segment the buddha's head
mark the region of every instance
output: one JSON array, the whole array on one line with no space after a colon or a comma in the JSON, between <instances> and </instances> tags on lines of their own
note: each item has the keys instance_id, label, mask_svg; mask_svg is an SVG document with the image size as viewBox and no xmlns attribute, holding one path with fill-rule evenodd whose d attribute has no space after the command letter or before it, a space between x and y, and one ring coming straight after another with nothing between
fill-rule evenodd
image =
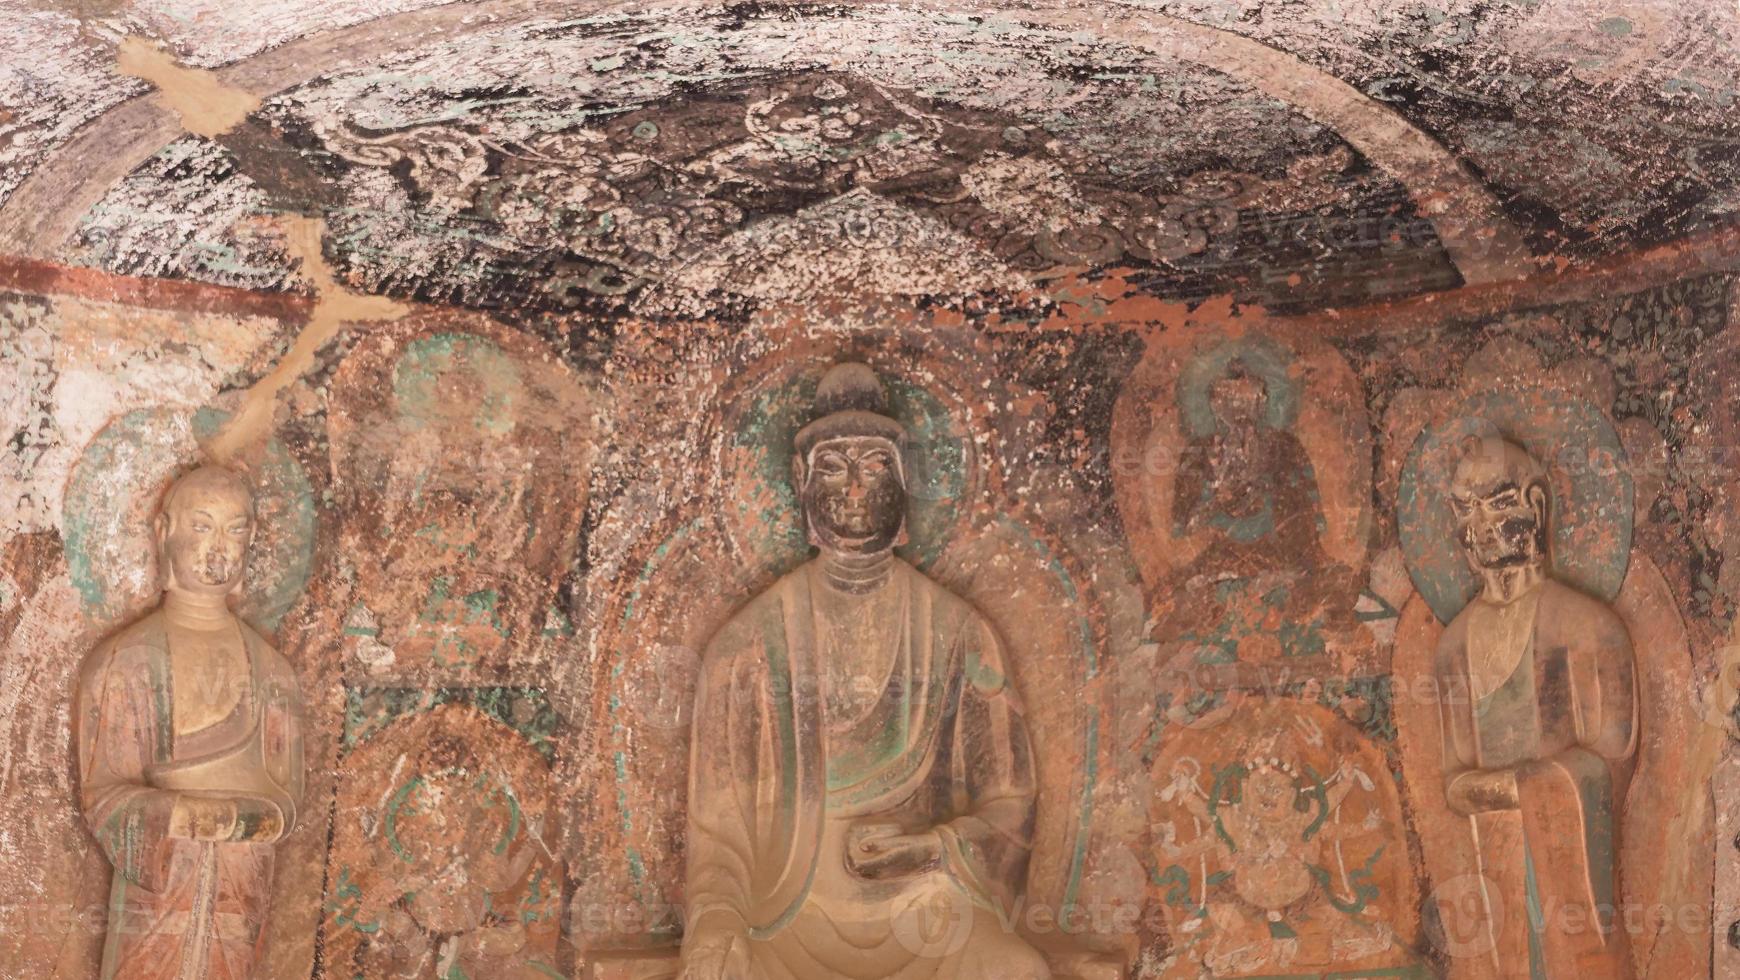
<instances>
[{"instance_id":1,"label":"buddha's head","mask_svg":"<svg viewBox=\"0 0 1740 980\"><path fill-rule=\"evenodd\" d=\"M220 596L239 589L255 525L253 495L247 483L237 472L209 464L195 469L177 479L165 498L156 526L160 565L166 590Z\"/></svg>"},{"instance_id":2,"label":"buddha's head","mask_svg":"<svg viewBox=\"0 0 1740 980\"><path fill-rule=\"evenodd\" d=\"M1264 381L1250 372L1242 360L1234 360L1228 365L1227 373L1209 386L1208 403L1216 424L1206 454L1209 477L1217 507L1229 514L1244 515L1257 513L1268 501L1265 491L1275 478L1272 461L1267 458L1259 429L1263 427L1268 395Z\"/></svg>"},{"instance_id":3,"label":"buddha's head","mask_svg":"<svg viewBox=\"0 0 1740 980\"><path fill-rule=\"evenodd\" d=\"M1497 437L1468 436L1461 445L1461 457L1452 474L1448 497L1458 525L1458 540L1472 568L1478 572L1494 572L1544 563L1547 552L1549 493L1545 470L1528 452L1513 442Z\"/></svg>"},{"instance_id":4,"label":"buddha's head","mask_svg":"<svg viewBox=\"0 0 1740 980\"><path fill-rule=\"evenodd\" d=\"M1209 385L1209 407L1223 431L1238 431L1252 428L1260 422L1267 407L1268 395L1264 381L1253 374L1242 361L1235 360L1229 364L1225 375Z\"/></svg>"},{"instance_id":5,"label":"buddha's head","mask_svg":"<svg viewBox=\"0 0 1740 980\"><path fill-rule=\"evenodd\" d=\"M793 463L794 479L811 542L825 551L866 554L883 553L899 543L904 527L907 501L902 452L906 434L903 426L887 414L886 397L877 375L864 363L843 363L828 370L816 394L817 418L798 432Z\"/></svg>"}]
</instances>

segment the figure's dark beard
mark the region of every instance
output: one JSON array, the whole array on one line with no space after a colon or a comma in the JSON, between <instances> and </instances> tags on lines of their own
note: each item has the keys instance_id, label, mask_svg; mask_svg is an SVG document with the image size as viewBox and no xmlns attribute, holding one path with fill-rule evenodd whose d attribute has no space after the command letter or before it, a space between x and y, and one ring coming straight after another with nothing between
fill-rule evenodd
<instances>
[{"instance_id":1,"label":"figure's dark beard","mask_svg":"<svg viewBox=\"0 0 1740 980\"><path fill-rule=\"evenodd\" d=\"M1506 603L1530 591L1544 579L1547 573L1545 552L1532 538L1516 549L1512 549L1490 562L1481 560L1479 555L1471 553L1481 582L1480 591L1489 600Z\"/></svg>"},{"instance_id":2,"label":"figure's dark beard","mask_svg":"<svg viewBox=\"0 0 1740 980\"><path fill-rule=\"evenodd\" d=\"M1514 519L1501 524L1495 537L1478 538L1470 531L1463 531L1463 543L1476 565L1483 569L1496 572L1522 567L1539 561L1545 552L1539 526L1531 521Z\"/></svg>"}]
</instances>

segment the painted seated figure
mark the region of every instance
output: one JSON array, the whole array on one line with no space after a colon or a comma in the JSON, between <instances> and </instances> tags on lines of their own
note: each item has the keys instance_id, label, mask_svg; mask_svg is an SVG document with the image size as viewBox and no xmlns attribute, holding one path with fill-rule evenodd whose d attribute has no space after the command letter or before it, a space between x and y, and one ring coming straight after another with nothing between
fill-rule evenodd
<instances>
[{"instance_id":1,"label":"painted seated figure","mask_svg":"<svg viewBox=\"0 0 1740 980\"><path fill-rule=\"evenodd\" d=\"M1265 381L1236 361L1208 389L1214 429L1185 447L1176 478L1173 518L1176 536L1200 541L1196 557L1179 571L1166 597L1170 607L1161 618L1159 640L1181 640L1202 650L1207 662L1262 661L1279 657L1323 654L1329 642L1344 647L1366 643L1353 609L1360 589L1354 570L1329 558L1320 541L1325 529L1317 478L1309 455L1293 431L1271 422Z\"/></svg>"},{"instance_id":2,"label":"painted seated figure","mask_svg":"<svg viewBox=\"0 0 1740 980\"><path fill-rule=\"evenodd\" d=\"M1450 498L1460 530L1460 545L1479 580L1479 593L1447 626L1435 655L1443 725L1445 791L1450 809L1472 821L1499 976L1536 980L1622 980L1634 975L1623 920L1619 916L1618 828L1638 741L1635 665L1627 625L1609 606L1551 578L1548 560L1549 498L1545 471L1523 448L1502 439L1470 437L1451 479Z\"/></svg>"},{"instance_id":3,"label":"painted seated figure","mask_svg":"<svg viewBox=\"0 0 1740 980\"><path fill-rule=\"evenodd\" d=\"M992 626L971 607L893 555L907 519L902 426L887 414L881 383L865 364L841 364L828 371L817 392L818 417L797 434L793 471L809 536L820 554L753 600L715 635L704 658L694 714L687 845L687 921L682 957L685 980L820 978L967 978L1041 980L1051 975L1043 958L998 918L1014 921L1028 863L1035 809L1034 765L1023 715Z\"/></svg>"},{"instance_id":4,"label":"painted seated figure","mask_svg":"<svg viewBox=\"0 0 1740 980\"><path fill-rule=\"evenodd\" d=\"M303 785L301 698L294 673L264 639L231 611L226 599L240 588L254 523L252 495L243 480L230 470L207 466L186 474L169 490L157 527L164 588L162 605L95 648L82 667L75 714L80 800L88 825L114 867L101 978L105 980L178 980L189 977L241 980L253 974L268 911L273 867L273 845L294 829Z\"/></svg>"}]
</instances>

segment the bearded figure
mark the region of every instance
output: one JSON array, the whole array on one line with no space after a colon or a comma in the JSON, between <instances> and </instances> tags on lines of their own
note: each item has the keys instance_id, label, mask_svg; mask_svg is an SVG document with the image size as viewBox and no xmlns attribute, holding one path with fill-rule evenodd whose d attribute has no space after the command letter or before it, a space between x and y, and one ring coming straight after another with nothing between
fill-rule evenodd
<instances>
[{"instance_id":1,"label":"bearded figure","mask_svg":"<svg viewBox=\"0 0 1740 980\"><path fill-rule=\"evenodd\" d=\"M1639 738L1634 655L1626 624L1608 605L1552 579L1548 557L1550 498L1543 467L1523 449L1503 439L1470 437L1453 474L1449 493L1462 549L1479 582L1479 593L1447 626L1435 655L1444 737L1444 787L1451 810L1468 820L1477 847L1494 976L1524 980L1628 980L1634 975L1619 901L1619 827Z\"/></svg>"}]
</instances>

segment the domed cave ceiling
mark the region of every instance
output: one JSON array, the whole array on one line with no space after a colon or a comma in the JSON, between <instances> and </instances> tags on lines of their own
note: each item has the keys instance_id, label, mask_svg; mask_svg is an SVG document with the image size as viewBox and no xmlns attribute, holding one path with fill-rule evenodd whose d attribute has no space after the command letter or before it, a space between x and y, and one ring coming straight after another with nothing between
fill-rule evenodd
<instances>
[{"instance_id":1,"label":"domed cave ceiling","mask_svg":"<svg viewBox=\"0 0 1740 980\"><path fill-rule=\"evenodd\" d=\"M327 255L354 289L502 312L734 318L771 303L813 304L858 291L948 304L976 294L1030 302L1062 279L1116 277L1127 292L1188 300L1222 293L1284 313L1358 303L1580 263L1723 225L1739 205L1740 129L1732 120L1740 15L1716 5L1541 3L1368 4L1163 3L982 9L976 5L562 4L343 5L285 0L247 16L189 0L21 5L0 72L0 227L14 250L118 272L274 290L305 288L272 218L287 211L324 217ZM218 78L263 99L245 124L209 137L168 130L154 145L136 134L153 109L149 85L116 69L114 46L127 33L161 41L182 64L220 68ZM93 179L78 159L115 146L140 157L112 180Z\"/></svg>"},{"instance_id":2,"label":"domed cave ceiling","mask_svg":"<svg viewBox=\"0 0 1740 980\"><path fill-rule=\"evenodd\" d=\"M675 954L686 897L693 694L709 637L811 553L791 448L834 364L868 363L910 435L911 535L899 553L1000 630L1031 713L1040 792L1025 909L1096 910L1065 977L1428 977L1457 953L1443 926L1475 864L1443 792L1436 624L1474 585L1440 492L1474 416L1512 433L1555 480L1553 553L1629 622L1640 682L1635 770L1614 862L1635 905L1697 915L1637 946L1647 980L1740 975L1740 923L1740 769L1725 718L1740 581L1737 160L1740 9L1728 0L1462 2L1057 0L808 4L601 0L0 0L0 487L0 879L20 885L0 909L0 962L33 976L94 976L105 936L99 915L113 870L78 808L72 691L90 643L157 591L148 518L170 471L198 457L259 466L269 549L247 597L308 693L311 816L280 853L262 976L619 976ZM1195 805L1235 814L1250 764L1266 770L1274 823L1246 849ZM497 840L497 796L451 774L490 768L527 803ZM1311 891L1273 890L1265 866Z\"/></svg>"}]
</instances>

